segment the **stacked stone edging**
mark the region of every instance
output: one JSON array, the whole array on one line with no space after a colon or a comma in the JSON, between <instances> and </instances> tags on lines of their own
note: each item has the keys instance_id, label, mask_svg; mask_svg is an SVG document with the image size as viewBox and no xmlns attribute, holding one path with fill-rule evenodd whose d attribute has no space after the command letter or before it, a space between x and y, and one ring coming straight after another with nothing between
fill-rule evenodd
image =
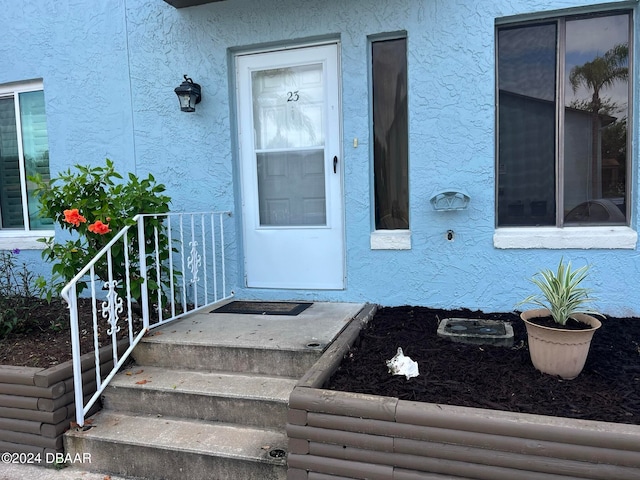
<instances>
[{"instance_id":1,"label":"stacked stone edging","mask_svg":"<svg viewBox=\"0 0 640 480\"><path fill-rule=\"evenodd\" d=\"M437 480L449 478L488 480L534 480L555 479L630 480L640 478L640 426L581 420L407 401L396 398L326 390L322 388L356 339L361 329L373 315L375 308L369 308L353 321L295 388L290 397L287 431L289 437L288 480L313 480L325 478L387 480Z\"/></svg>"},{"instance_id":2,"label":"stacked stone edging","mask_svg":"<svg viewBox=\"0 0 640 480\"><path fill-rule=\"evenodd\" d=\"M75 418L73 369L72 362L68 361L49 368L20 367L0 364L0 452L40 454L39 458L46 459L46 454L63 452L63 435ZM95 357L93 352L82 356L81 362L82 368L83 392L86 401L96 390ZM112 346L100 348L100 367L103 378L113 369ZM123 352L125 345L120 343L118 351Z\"/></svg>"}]
</instances>

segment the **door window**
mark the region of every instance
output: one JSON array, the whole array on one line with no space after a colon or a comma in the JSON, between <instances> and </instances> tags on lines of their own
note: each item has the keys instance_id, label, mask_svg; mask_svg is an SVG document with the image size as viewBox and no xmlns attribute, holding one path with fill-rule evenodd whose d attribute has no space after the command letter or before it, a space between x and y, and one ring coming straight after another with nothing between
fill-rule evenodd
<instances>
[{"instance_id":1,"label":"door window","mask_svg":"<svg viewBox=\"0 0 640 480\"><path fill-rule=\"evenodd\" d=\"M325 185L323 104L324 96L322 63L274 69L252 71L253 113L257 167L260 226L326 226L326 190Z\"/></svg>"}]
</instances>

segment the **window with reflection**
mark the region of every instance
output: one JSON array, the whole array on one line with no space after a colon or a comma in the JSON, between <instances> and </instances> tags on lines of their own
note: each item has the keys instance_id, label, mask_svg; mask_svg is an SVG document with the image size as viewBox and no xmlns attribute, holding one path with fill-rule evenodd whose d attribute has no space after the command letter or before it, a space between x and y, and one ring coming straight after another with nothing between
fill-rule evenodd
<instances>
[{"instance_id":1,"label":"window with reflection","mask_svg":"<svg viewBox=\"0 0 640 480\"><path fill-rule=\"evenodd\" d=\"M498 156L497 163L497 226L563 226L628 224L629 172L629 81L631 12L625 11L595 15L557 18L538 22L497 27Z\"/></svg>"},{"instance_id":2,"label":"window with reflection","mask_svg":"<svg viewBox=\"0 0 640 480\"><path fill-rule=\"evenodd\" d=\"M38 174L47 182L49 178L49 153L45 111L44 94L40 80L18 84L0 85L0 229L20 231L43 230L53 230L53 220L40 217L40 205L35 195L35 185L29 178Z\"/></svg>"}]
</instances>

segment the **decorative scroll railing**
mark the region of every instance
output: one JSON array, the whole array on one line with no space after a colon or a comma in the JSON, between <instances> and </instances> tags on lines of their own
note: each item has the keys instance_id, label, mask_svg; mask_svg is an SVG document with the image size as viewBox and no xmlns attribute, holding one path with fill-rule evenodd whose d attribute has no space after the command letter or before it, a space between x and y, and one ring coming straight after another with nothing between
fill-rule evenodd
<instances>
[{"instance_id":1,"label":"decorative scroll railing","mask_svg":"<svg viewBox=\"0 0 640 480\"><path fill-rule=\"evenodd\" d=\"M234 296L227 283L224 229L230 212L146 214L134 217L135 224L121 230L63 289L61 295L69 306L71 327L76 415L76 423L83 427L86 416L113 377L125 362L137 344L149 330ZM94 353L96 392L86 398L83 389L81 355ZM111 345L113 368L105 372L104 354L101 362L99 350ZM91 348L82 348L81 336L90 338Z\"/></svg>"}]
</instances>

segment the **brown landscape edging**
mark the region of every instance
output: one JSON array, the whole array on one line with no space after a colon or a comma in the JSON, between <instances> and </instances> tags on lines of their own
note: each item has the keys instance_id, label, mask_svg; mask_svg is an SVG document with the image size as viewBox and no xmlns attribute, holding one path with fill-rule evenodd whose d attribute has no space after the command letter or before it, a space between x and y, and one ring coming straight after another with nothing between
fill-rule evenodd
<instances>
[{"instance_id":1,"label":"brown landscape edging","mask_svg":"<svg viewBox=\"0 0 640 480\"><path fill-rule=\"evenodd\" d=\"M405 401L397 398L327 390L323 388L364 327L375 313L375 306L368 305L345 329L290 394L287 431L289 437L288 480L309 480L322 478L404 480L457 478L483 480L537 480L547 478L629 480L640 478L640 426L517 413L474 408Z\"/></svg>"},{"instance_id":2,"label":"brown landscape edging","mask_svg":"<svg viewBox=\"0 0 640 480\"><path fill-rule=\"evenodd\" d=\"M33 458L45 460L48 454L63 452L63 435L75 418L73 367L72 360L47 368L20 367L0 364L0 439L0 452L33 454ZM96 376L95 357L93 352L81 356L83 394L86 400L96 392ZM112 345L99 349L100 369L103 378L113 369ZM127 341L118 344L119 354L125 351Z\"/></svg>"}]
</instances>

